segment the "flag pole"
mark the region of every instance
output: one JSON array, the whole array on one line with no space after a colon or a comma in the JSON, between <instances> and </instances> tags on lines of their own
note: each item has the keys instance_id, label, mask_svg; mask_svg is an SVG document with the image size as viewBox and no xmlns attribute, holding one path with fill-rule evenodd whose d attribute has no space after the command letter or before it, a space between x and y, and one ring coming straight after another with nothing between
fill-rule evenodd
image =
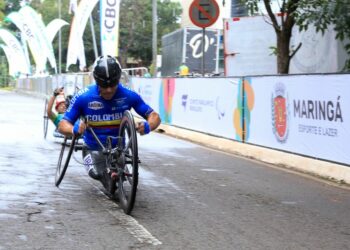
<instances>
[{"instance_id":1,"label":"flag pole","mask_svg":"<svg viewBox=\"0 0 350 250\"><path fill-rule=\"evenodd\" d=\"M59 30L59 40L58 57L58 62L59 60L58 67L58 73L61 74L61 69L62 53L62 33L60 28ZM61 18L61 0L58 0L58 14L60 20Z\"/></svg>"},{"instance_id":2,"label":"flag pole","mask_svg":"<svg viewBox=\"0 0 350 250\"><path fill-rule=\"evenodd\" d=\"M98 57L98 54L96 40L95 32L94 27L92 16L91 14L89 18L90 20L90 24L92 36L93 41L93 45L95 57L95 61Z\"/></svg>"}]
</instances>

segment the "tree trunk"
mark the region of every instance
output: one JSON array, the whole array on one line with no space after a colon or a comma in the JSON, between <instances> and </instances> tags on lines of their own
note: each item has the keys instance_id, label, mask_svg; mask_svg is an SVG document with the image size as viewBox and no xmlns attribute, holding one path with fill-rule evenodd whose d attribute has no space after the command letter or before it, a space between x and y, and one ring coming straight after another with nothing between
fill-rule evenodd
<instances>
[{"instance_id":1,"label":"tree trunk","mask_svg":"<svg viewBox=\"0 0 350 250\"><path fill-rule=\"evenodd\" d=\"M291 60L290 53L290 48L291 30L282 30L281 32L277 33L277 68L278 74L288 74L289 72L290 58Z\"/></svg>"}]
</instances>

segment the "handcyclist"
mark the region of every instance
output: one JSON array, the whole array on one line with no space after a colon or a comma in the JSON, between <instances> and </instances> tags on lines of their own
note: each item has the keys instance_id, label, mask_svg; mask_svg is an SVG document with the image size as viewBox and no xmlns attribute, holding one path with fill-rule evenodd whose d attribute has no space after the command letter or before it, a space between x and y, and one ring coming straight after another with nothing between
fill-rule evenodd
<instances>
[{"instance_id":1,"label":"handcyclist","mask_svg":"<svg viewBox=\"0 0 350 250\"><path fill-rule=\"evenodd\" d=\"M89 86L81 90L74 96L68 109L59 125L59 132L67 136L78 135L83 135L84 142L88 149L83 151L84 164L90 177L99 180L104 173L105 167L104 157L101 152L99 146L93 137L92 133L86 129L86 123L82 121L76 122L80 117L85 117L87 121L88 126L92 127L101 142L106 145L107 136L114 136L118 135L119 127L124 111L133 109L146 120L138 123L136 127L138 133L144 135L149 133L157 128L161 121L158 113L153 110L137 93L122 86L119 82L122 71L120 64L116 59L110 56L101 56L96 60L93 71L93 75L96 83ZM117 143L115 139L113 143L115 147Z\"/></svg>"},{"instance_id":2,"label":"handcyclist","mask_svg":"<svg viewBox=\"0 0 350 250\"><path fill-rule=\"evenodd\" d=\"M64 94L64 89L62 88L56 88L53 93L48 102L47 113L47 114L49 118L54 124L56 128L54 132L54 136L59 137L63 136L62 135L58 133L57 128L59 123L62 119L67 108L65 95ZM56 112L53 111L53 107L55 104L55 110Z\"/></svg>"}]
</instances>

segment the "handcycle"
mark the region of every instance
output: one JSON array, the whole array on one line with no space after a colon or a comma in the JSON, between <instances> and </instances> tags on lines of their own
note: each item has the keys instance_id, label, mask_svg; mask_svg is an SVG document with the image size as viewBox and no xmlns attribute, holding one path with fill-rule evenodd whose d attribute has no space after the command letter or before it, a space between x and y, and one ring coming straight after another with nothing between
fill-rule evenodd
<instances>
[{"instance_id":1,"label":"handcycle","mask_svg":"<svg viewBox=\"0 0 350 250\"><path fill-rule=\"evenodd\" d=\"M111 136L107 137L107 142L104 146L91 127L87 127L91 132L96 141L100 147L105 159L106 168L100 180L110 197L118 199L122 208L126 214L130 214L134 206L138 183L138 165L140 162L138 156L138 152L137 137L135 124L133 116L131 112L128 110L124 112L119 129L119 134L115 137ZM61 149L56 170L55 184L58 188L63 179L67 170L73 151L84 150L85 145L79 142L80 137L74 136L72 138L68 137L64 138ZM112 147L112 140L117 139L117 143L116 147Z\"/></svg>"}]
</instances>

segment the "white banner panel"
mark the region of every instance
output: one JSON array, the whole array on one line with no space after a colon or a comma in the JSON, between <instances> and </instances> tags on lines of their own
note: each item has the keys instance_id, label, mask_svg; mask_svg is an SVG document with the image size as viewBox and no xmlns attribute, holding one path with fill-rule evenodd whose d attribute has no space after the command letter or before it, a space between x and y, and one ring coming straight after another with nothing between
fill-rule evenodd
<instances>
[{"instance_id":1,"label":"white banner panel","mask_svg":"<svg viewBox=\"0 0 350 250\"><path fill-rule=\"evenodd\" d=\"M350 137L350 75L308 75L273 77L254 77L249 80L251 84L254 98L254 107L251 111L250 116L250 124L248 131L247 142L278 149L336 162L350 164L350 149L349 145Z\"/></svg>"},{"instance_id":2,"label":"white banner panel","mask_svg":"<svg viewBox=\"0 0 350 250\"><path fill-rule=\"evenodd\" d=\"M276 56L272 54L270 47L276 45L276 35L274 30L270 24L266 21L264 16L256 16L252 17L248 17L225 19L224 22L224 38L225 58L225 76L232 76L256 75L271 74L277 74L277 63Z\"/></svg>"},{"instance_id":3,"label":"white banner panel","mask_svg":"<svg viewBox=\"0 0 350 250\"><path fill-rule=\"evenodd\" d=\"M235 139L236 133L234 125L234 113L237 106L238 91L239 85L239 80L233 78L229 79L219 78L196 78L192 79L184 78L175 78L175 88L172 103L171 123L181 127L216 135L231 139Z\"/></svg>"},{"instance_id":4,"label":"white banner panel","mask_svg":"<svg viewBox=\"0 0 350 250\"><path fill-rule=\"evenodd\" d=\"M7 52L11 54L8 55L6 54L11 66L10 75L13 75L13 73L17 73L28 74L31 72L27 63L27 59L20 43L16 38L14 35L13 35L8 31L4 29L0 29L0 38L4 41L7 46L4 50L8 49L5 53ZM14 59L13 63L10 62L12 57L14 58Z\"/></svg>"},{"instance_id":5,"label":"white banner panel","mask_svg":"<svg viewBox=\"0 0 350 250\"><path fill-rule=\"evenodd\" d=\"M24 21L24 17L18 12L12 12L6 17L12 22L15 24L24 36L25 39L28 43L29 47L34 59L36 66L36 74L42 74L46 69L45 65L47 61L47 57L45 53L42 53L42 51L38 35L32 28L32 27L25 22Z\"/></svg>"},{"instance_id":6,"label":"white banner panel","mask_svg":"<svg viewBox=\"0 0 350 250\"><path fill-rule=\"evenodd\" d=\"M159 106L160 94L162 79L160 78L140 78L135 77L131 78L131 89L133 90L141 96L145 102L149 105L158 113L160 112Z\"/></svg>"},{"instance_id":7,"label":"white banner panel","mask_svg":"<svg viewBox=\"0 0 350 250\"><path fill-rule=\"evenodd\" d=\"M119 29L119 18L120 0L100 0L100 17L101 47L102 55L118 56L118 51Z\"/></svg>"},{"instance_id":8,"label":"white banner panel","mask_svg":"<svg viewBox=\"0 0 350 250\"><path fill-rule=\"evenodd\" d=\"M64 26L69 24L67 22L61 19L54 19L47 25L45 29L46 31L46 35L50 43L52 43L54 38L59 30Z\"/></svg>"},{"instance_id":9,"label":"white banner panel","mask_svg":"<svg viewBox=\"0 0 350 250\"><path fill-rule=\"evenodd\" d=\"M69 66L73 64L76 64L78 59L80 60L80 67L84 66L86 65L85 60L85 54L83 46L83 42L82 38L86 25L88 19L91 13L98 1L99 0L81 0L79 4L71 25L70 35L69 39L67 55L67 59L66 70L68 70Z\"/></svg>"},{"instance_id":10,"label":"white banner panel","mask_svg":"<svg viewBox=\"0 0 350 250\"><path fill-rule=\"evenodd\" d=\"M333 26L328 27L323 34L319 31L317 34L315 26L309 25L308 30L301 32L297 29L293 29L293 32L291 40L291 47L296 48L301 42L302 45L296 54L292 58L290 63L289 74L298 73L322 73L339 72L345 64L338 65L338 53L346 54L345 50L339 46L340 42L336 38L336 32Z\"/></svg>"},{"instance_id":11,"label":"white banner panel","mask_svg":"<svg viewBox=\"0 0 350 250\"><path fill-rule=\"evenodd\" d=\"M47 38L45 26L42 20L39 16L36 11L34 11L31 7L27 6L25 6L20 9L19 13L22 14L24 24L26 24L31 27L32 31L36 34L41 49L41 53L45 54L49 61L51 66L55 69L56 73L57 71L56 62L52 44Z\"/></svg>"}]
</instances>

